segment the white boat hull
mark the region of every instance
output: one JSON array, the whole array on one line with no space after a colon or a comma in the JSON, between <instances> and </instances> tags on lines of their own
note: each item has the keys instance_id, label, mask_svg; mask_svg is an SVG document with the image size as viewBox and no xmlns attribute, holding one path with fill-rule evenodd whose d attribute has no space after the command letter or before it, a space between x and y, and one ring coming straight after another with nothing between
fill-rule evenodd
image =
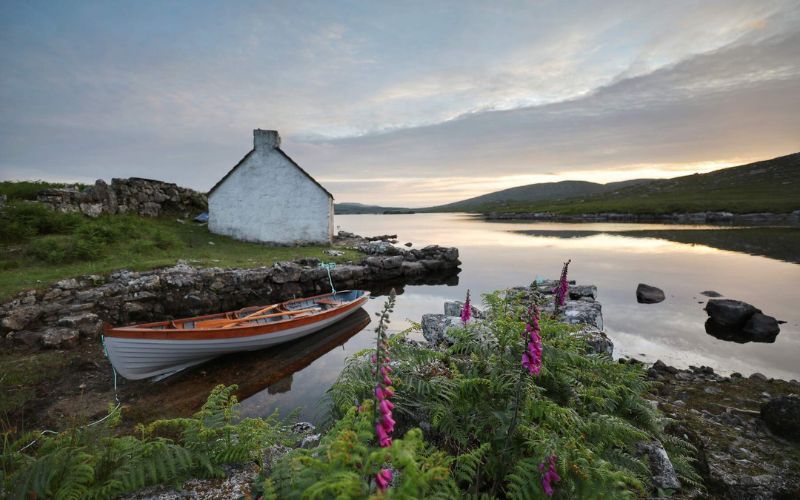
<instances>
[{"instance_id":1,"label":"white boat hull","mask_svg":"<svg viewBox=\"0 0 800 500\"><path fill-rule=\"evenodd\" d=\"M103 340L108 357L118 374L127 379L136 380L167 375L186 368L203 363L221 355L239 352L259 350L294 340L317 332L343 319L357 311L361 307L354 307L343 310L338 314L310 323L287 328L279 331L240 337L181 340L150 338L126 338L107 336Z\"/></svg>"}]
</instances>

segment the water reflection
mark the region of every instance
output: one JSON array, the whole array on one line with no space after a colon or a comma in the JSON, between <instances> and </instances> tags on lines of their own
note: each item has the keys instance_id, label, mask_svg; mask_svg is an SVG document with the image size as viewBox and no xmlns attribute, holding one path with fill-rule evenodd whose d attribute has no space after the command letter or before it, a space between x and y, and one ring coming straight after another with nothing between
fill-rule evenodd
<instances>
[{"instance_id":1,"label":"water reflection","mask_svg":"<svg viewBox=\"0 0 800 500\"><path fill-rule=\"evenodd\" d=\"M242 406L246 409L252 406L249 402L258 398L261 393L278 396L292 392L295 373L304 369L328 353L343 346L370 323L370 315L362 308L341 321L318 332L295 341L258 351L233 354L221 357L195 368L168 378L155 384L147 381L127 382L122 389L122 394L127 400L135 403L135 413L141 412L151 418L162 416L189 415L198 409L205 401L211 390L218 384L238 384L237 397L243 401ZM154 384L159 390L153 390Z\"/></svg>"},{"instance_id":2,"label":"water reflection","mask_svg":"<svg viewBox=\"0 0 800 500\"><path fill-rule=\"evenodd\" d=\"M390 327L397 332L420 320L422 314L441 311L444 300L462 299L469 287L477 301L478 294L509 286L526 284L538 277L556 277L564 260L571 257L570 277L582 283L597 284L607 332L615 344L615 356L630 355L653 363L658 358L675 366L708 365L722 372L760 373L789 380L800 376L800 308L796 308L797 286L800 280L798 228L715 228L711 226L681 226L661 224L493 222L489 223L466 214L417 214L413 215L336 215L336 223L341 229L366 235L396 233L401 242L411 241L417 249L430 243L459 247L462 272L443 282L387 283L376 295L395 287L399 295ZM284 414L301 407L300 419L318 421L325 392L333 384L349 356L375 344L374 330L366 327L372 314L380 310L383 300L377 296L364 304L364 310L327 330L293 343L262 351L221 358L159 383L157 391L148 383L125 383L123 395L135 403L129 418L133 421L149 420L153 415L190 415L202 405L211 389L218 384L238 384L243 416L267 415L278 409ZM734 343L706 334L703 290L716 290L726 297L747 301L772 316L786 321L774 343ZM638 304L634 291L640 281L664 289L667 300L658 304Z\"/></svg>"},{"instance_id":3,"label":"water reflection","mask_svg":"<svg viewBox=\"0 0 800 500\"><path fill-rule=\"evenodd\" d=\"M756 227L752 228L692 228L679 229L649 229L607 230L603 231L586 229L554 230L529 229L516 231L517 233L544 238L585 238L602 235L611 235L637 239L660 240L692 245L703 245L711 248L757 255L800 264L800 228L787 227L773 228ZM643 243L643 247L656 248L660 245L656 242Z\"/></svg>"},{"instance_id":4,"label":"water reflection","mask_svg":"<svg viewBox=\"0 0 800 500\"><path fill-rule=\"evenodd\" d=\"M630 355L653 363L658 358L676 366L708 365L722 372L738 371L747 374L757 371L775 377L790 379L800 375L800 309L796 308L797 286L800 282L799 249L800 228L723 228L707 225L641 224L619 223L488 222L467 214L419 214L411 215L336 215L336 224L345 230L363 234L397 234L400 242L412 241L415 247L436 244L458 246L463 264L457 287L412 287L396 302L394 327L406 327L405 317L417 322L424 312L440 312L442 300L462 299L468 287L476 294L511 285L523 285L538 277L556 277L563 261L572 258L570 277L584 283L597 284L603 308L605 328L616 345L615 355ZM767 314L786 321L774 344L725 342L707 334L704 327L707 316L703 308L707 298L699 294L704 290L716 290L728 298L743 300L763 310ZM638 304L634 293L640 281L664 289L667 299L659 304Z\"/></svg>"},{"instance_id":5,"label":"water reflection","mask_svg":"<svg viewBox=\"0 0 800 500\"><path fill-rule=\"evenodd\" d=\"M705 331L710 335L721 340L743 344L750 342L770 343L774 343L779 332L764 332L756 334L748 333L740 328L734 328L722 325L710 318L705 323Z\"/></svg>"}]
</instances>

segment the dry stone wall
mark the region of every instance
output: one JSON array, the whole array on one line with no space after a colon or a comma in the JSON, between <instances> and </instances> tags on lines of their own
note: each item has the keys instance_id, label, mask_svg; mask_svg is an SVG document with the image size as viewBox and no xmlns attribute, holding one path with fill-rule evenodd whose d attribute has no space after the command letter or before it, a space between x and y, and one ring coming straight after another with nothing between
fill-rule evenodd
<instances>
[{"instance_id":1,"label":"dry stone wall","mask_svg":"<svg viewBox=\"0 0 800 500\"><path fill-rule=\"evenodd\" d=\"M67 348L75 346L84 338L95 339L102 333L103 321L116 325L206 314L235 309L248 305L276 302L291 298L330 292L327 272L316 259L303 259L252 269L195 268L183 262L168 268L142 272L121 271L105 276L87 276L62 280L44 289L24 292L0 306L0 329L6 342L44 348ZM330 273L337 290L383 287L393 284L442 283L458 275L460 262L457 248L429 246L422 249L390 251L390 256L380 244L364 247L370 255L360 262L338 265Z\"/></svg>"},{"instance_id":2,"label":"dry stone wall","mask_svg":"<svg viewBox=\"0 0 800 500\"><path fill-rule=\"evenodd\" d=\"M156 217L165 213L176 213L188 216L207 210L207 198L205 194L167 182L138 178L119 179L114 178L110 185L101 179L96 181L94 185L81 190L70 188L47 189L39 193L37 199L55 210L67 213L82 213L88 216L95 217L105 214L133 214L149 217Z\"/></svg>"}]
</instances>

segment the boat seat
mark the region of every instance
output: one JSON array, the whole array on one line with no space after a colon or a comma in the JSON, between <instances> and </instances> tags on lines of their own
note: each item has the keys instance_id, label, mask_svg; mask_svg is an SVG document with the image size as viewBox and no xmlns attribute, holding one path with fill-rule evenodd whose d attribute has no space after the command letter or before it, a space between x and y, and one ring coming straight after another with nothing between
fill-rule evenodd
<instances>
[{"instance_id":1,"label":"boat seat","mask_svg":"<svg viewBox=\"0 0 800 500\"><path fill-rule=\"evenodd\" d=\"M320 299L315 301L316 303L326 305L339 305L342 303L340 302L335 300L329 299Z\"/></svg>"}]
</instances>

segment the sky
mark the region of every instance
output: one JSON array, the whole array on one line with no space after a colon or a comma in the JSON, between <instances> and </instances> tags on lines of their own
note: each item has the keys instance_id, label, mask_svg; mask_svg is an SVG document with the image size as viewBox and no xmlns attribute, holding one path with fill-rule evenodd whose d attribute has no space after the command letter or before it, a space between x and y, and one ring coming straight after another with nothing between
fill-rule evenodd
<instances>
[{"instance_id":1,"label":"sky","mask_svg":"<svg viewBox=\"0 0 800 500\"><path fill-rule=\"evenodd\" d=\"M593 1L362 1L136 1L0 1L0 178L83 182L133 176L159 179L206 191L252 148L252 129L277 129L282 136L282 149L334 194L336 201L414 207L445 203L517 185L564 180L606 182L645 177L669 177L707 171L800 151L800 4L797 0Z\"/></svg>"}]
</instances>

